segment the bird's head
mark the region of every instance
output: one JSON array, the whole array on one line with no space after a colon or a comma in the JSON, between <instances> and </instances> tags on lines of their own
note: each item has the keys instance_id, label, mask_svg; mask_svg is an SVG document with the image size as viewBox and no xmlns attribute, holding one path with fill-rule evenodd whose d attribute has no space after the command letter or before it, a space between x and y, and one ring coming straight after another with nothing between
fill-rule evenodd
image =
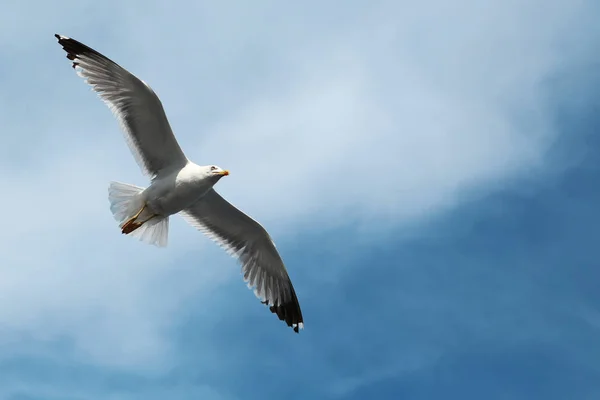
<instances>
[{"instance_id":1,"label":"bird's head","mask_svg":"<svg viewBox=\"0 0 600 400\"><path fill-rule=\"evenodd\" d=\"M225 176L229 175L229 171L223 169L215 165L211 165L206 167L208 176L215 182L217 181L224 176Z\"/></svg>"}]
</instances>

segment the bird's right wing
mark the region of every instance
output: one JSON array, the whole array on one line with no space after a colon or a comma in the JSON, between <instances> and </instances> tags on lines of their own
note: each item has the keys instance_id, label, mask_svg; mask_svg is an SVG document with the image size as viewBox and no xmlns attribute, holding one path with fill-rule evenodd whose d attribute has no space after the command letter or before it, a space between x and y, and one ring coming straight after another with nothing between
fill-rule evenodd
<instances>
[{"instance_id":1,"label":"bird's right wing","mask_svg":"<svg viewBox=\"0 0 600 400\"><path fill-rule=\"evenodd\" d=\"M108 58L87 46L73 39L56 34L59 43L67 53L67 58L73 61L73 66L77 71L108 105L118 119L130 149L143 172L152 178L156 177L160 172L184 167L188 161L174 136L160 100L154 92L148 85Z\"/></svg>"},{"instance_id":2,"label":"bird's right wing","mask_svg":"<svg viewBox=\"0 0 600 400\"><path fill-rule=\"evenodd\" d=\"M295 291L282 260L266 230L257 222L236 208L219 195L216 190L212 189L191 207L183 210L181 214L189 223L204 233L223 247L241 262L244 279L250 288L255 287L255 294L266 304L270 306L270 310L283 320L296 332L303 327L303 318Z\"/></svg>"}]
</instances>

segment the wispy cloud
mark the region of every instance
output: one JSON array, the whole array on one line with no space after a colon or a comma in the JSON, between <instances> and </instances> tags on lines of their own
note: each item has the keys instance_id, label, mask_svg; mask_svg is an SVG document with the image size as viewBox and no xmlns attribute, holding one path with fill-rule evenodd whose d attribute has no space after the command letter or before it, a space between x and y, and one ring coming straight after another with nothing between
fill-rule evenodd
<instances>
[{"instance_id":1,"label":"wispy cloud","mask_svg":"<svg viewBox=\"0 0 600 400\"><path fill-rule=\"evenodd\" d=\"M182 23L196 21L203 26L191 50L176 31L167 32L137 28L131 32L132 40L148 49L131 66L157 85L168 108L188 110L186 116L177 115L184 128L178 130L188 151L202 158L209 154L236 172L240 182L222 189L258 212L273 215L272 205L263 205L266 192L274 204L295 205L279 212L284 219L318 211L324 220L341 218L349 207L358 215L411 217L453 203L459 190L474 184L504 178L525 169L539 167L544 153L555 134L545 107L541 83L569 62L561 45L573 19L585 11L585 7L556 2L546 5L547 16L538 19L538 8L507 2L490 8L466 1L445 8L436 3L375 4L368 10L348 14L349 22L322 28L317 34L311 28L308 15L304 24L285 21L289 27L274 44L273 35L281 28L277 22L253 31L249 36L235 34L242 26L224 5L202 17L191 13ZM273 16L286 10L264 5L249 9L248 23ZM190 70L197 57L203 60L222 48L222 58L244 68L223 67L219 62L202 62L198 70ZM176 10L161 9L161 15L150 13L141 21L158 25L175 17ZM160 70L154 67L153 52L163 47L178 55L176 64L163 57ZM340 203L339 213L327 206L331 200ZM219 115L214 118L206 110L214 109L217 102Z\"/></svg>"}]
</instances>

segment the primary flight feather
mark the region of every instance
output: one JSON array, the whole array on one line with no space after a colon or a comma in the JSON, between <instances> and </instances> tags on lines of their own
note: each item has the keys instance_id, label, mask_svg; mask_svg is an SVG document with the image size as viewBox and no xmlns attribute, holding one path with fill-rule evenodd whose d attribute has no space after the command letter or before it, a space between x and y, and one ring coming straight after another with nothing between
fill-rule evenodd
<instances>
[{"instance_id":1,"label":"primary flight feather","mask_svg":"<svg viewBox=\"0 0 600 400\"><path fill-rule=\"evenodd\" d=\"M157 246L167 246L169 216L179 213L191 224L223 247L241 262L244 279L265 305L296 332L303 328L303 318L295 291L283 262L270 236L260 224L236 208L217 193L213 187L220 179L230 173L214 165L200 166L190 161L182 151L172 131L159 98L147 84L105 56L76 40L56 34L59 43L63 48L76 71L100 96L117 117L128 144L141 169L150 179L150 186L146 188L112 181L109 187L109 199L111 210L123 233Z\"/></svg>"}]
</instances>

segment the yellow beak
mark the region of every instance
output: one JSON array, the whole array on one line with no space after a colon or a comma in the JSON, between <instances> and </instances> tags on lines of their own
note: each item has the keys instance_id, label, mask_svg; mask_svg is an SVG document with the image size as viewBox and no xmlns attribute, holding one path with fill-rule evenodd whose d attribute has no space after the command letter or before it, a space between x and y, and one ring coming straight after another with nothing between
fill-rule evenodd
<instances>
[{"instance_id":1,"label":"yellow beak","mask_svg":"<svg viewBox=\"0 0 600 400\"><path fill-rule=\"evenodd\" d=\"M225 170L220 173L220 174L224 176L228 176L229 175L229 171L227 170Z\"/></svg>"}]
</instances>

